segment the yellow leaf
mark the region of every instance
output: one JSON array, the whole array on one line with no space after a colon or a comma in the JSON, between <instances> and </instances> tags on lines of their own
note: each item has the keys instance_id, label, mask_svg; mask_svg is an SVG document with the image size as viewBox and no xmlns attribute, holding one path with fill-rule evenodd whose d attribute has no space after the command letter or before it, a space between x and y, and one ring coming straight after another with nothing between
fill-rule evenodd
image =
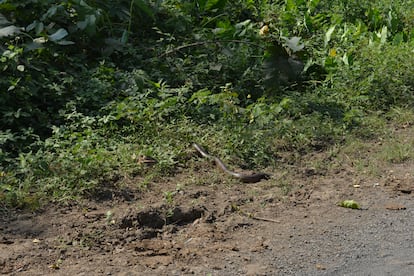
<instances>
[{"instance_id":1,"label":"yellow leaf","mask_svg":"<svg viewBox=\"0 0 414 276\"><path fill-rule=\"evenodd\" d=\"M265 25L260 29L259 34L262 36L264 36L268 34L269 32L269 27L266 25Z\"/></svg>"}]
</instances>

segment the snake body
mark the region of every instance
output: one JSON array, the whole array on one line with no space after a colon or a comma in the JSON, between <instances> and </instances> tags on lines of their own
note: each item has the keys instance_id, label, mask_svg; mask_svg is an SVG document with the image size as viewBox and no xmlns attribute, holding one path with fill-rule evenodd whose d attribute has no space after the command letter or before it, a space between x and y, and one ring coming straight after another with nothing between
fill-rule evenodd
<instances>
[{"instance_id":1,"label":"snake body","mask_svg":"<svg viewBox=\"0 0 414 276\"><path fill-rule=\"evenodd\" d=\"M205 157L214 161L217 167L226 173L236 178L245 183L255 183L260 181L263 179L269 179L271 175L264 173L255 173L251 174L239 173L229 170L226 165L222 162L222 160L217 157L211 155L203 148L199 145L195 143L193 143L193 147L204 157Z\"/></svg>"}]
</instances>

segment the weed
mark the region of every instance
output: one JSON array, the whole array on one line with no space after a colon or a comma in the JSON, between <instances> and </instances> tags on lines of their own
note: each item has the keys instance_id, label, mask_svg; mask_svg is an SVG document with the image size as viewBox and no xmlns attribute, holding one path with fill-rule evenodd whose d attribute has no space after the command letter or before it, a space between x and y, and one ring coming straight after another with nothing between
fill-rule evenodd
<instances>
[{"instance_id":1,"label":"weed","mask_svg":"<svg viewBox=\"0 0 414 276\"><path fill-rule=\"evenodd\" d=\"M396 153L396 156L389 156L388 159L390 161L393 163L402 163L413 158L413 154L412 147L414 145L401 144L399 145L397 145L396 149L392 152Z\"/></svg>"},{"instance_id":2,"label":"weed","mask_svg":"<svg viewBox=\"0 0 414 276\"><path fill-rule=\"evenodd\" d=\"M172 205L174 201L174 198L176 194L176 191L168 191L164 192L164 198L165 202L169 205Z\"/></svg>"},{"instance_id":3,"label":"weed","mask_svg":"<svg viewBox=\"0 0 414 276\"><path fill-rule=\"evenodd\" d=\"M387 141L385 145L383 145L382 149L378 154L381 159L387 162L394 163L402 163L411 159L414 157L414 152L412 149L413 145L409 143L406 141L400 141L393 139L394 140Z\"/></svg>"},{"instance_id":4,"label":"weed","mask_svg":"<svg viewBox=\"0 0 414 276\"><path fill-rule=\"evenodd\" d=\"M113 219L113 215L114 215L112 211L110 210L108 210L105 214L105 220L108 225L112 225L115 224L115 220Z\"/></svg>"}]
</instances>

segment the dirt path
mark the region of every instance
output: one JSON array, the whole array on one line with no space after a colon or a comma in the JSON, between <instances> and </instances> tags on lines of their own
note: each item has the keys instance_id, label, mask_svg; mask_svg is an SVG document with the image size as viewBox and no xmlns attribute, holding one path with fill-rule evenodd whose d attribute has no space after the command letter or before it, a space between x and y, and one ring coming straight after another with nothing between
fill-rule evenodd
<instances>
[{"instance_id":1,"label":"dirt path","mask_svg":"<svg viewBox=\"0 0 414 276\"><path fill-rule=\"evenodd\" d=\"M184 174L150 185L145 192L134 188L141 179L133 179L129 185L117 189L107 188L100 200L66 207L50 205L40 213L13 213L0 219L0 272L4 274L21 275L253 275L412 275L414 268L414 163L407 162L400 164L390 164L377 178L356 172L352 164L340 164L340 169L330 169L321 173L311 168L303 167L294 169L295 175L290 176L291 190L287 195L283 195L282 174L274 171L272 179L255 184L240 184L222 175L215 174L212 167L189 174ZM362 206L361 210L348 209L337 206L338 202L345 199L354 199Z\"/></svg>"}]
</instances>

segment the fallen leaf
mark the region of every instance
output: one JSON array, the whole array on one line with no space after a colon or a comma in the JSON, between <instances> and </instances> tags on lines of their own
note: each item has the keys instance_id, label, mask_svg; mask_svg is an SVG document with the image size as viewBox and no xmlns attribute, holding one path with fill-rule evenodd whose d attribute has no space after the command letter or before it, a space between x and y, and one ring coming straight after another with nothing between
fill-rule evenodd
<instances>
[{"instance_id":1,"label":"fallen leaf","mask_svg":"<svg viewBox=\"0 0 414 276\"><path fill-rule=\"evenodd\" d=\"M320 264L317 264L315 265L316 269L321 270L326 270L326 267L324 265Z\"/></svg>"},{"instance_id":2,"label":"fallen leaf","mask_svg":"<svg viewBox=\"0 0 414 276\"><path fill-rule=\"evenodd\" d=\"M346 208L356 209L360 209L360 207L358 203L356 201L352 200L345 200L341 202L340 201L339 206Z\"/></svg>"}]
</instances>

